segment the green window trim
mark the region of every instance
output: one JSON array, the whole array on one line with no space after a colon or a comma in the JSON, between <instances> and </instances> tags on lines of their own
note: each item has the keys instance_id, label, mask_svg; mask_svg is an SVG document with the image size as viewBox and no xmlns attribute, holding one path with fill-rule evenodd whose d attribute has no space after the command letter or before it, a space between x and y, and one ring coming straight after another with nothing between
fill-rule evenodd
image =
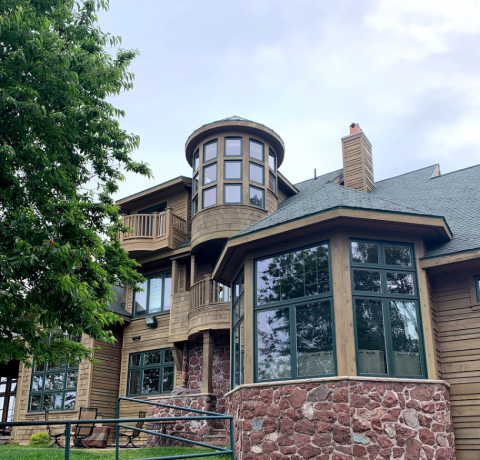
<instances>
[{"instance_id":1,"label":"green window trim","mask_svg":"<svg viewBox=\"0 0 480 460\"><path fill-rule=\"evenodd\" d=\"M238 180L242 180L243 178L243 160L241 159L230 159L224 161L224 180L228 181L233 180L231 181ZM233 163L239 163L240 167L240 175L237 177L227 177L227 168L228 164L232 164Z\"/></svg>"},{"instance_id":2,"label":"green window trim","mask_svg":"<svg viewBox=\"0 0 480 460\"><path fill-rule=\"evenodd\" d=\"M218 167L216 162L213 162L209 164L202 167L202 186L209 186L212 184L216 183L218 178ZM209 171L214 171L214 178L208 182L207 183L206 179L209 173Z\"/></svg>"},{"instance_id":3,"label":"green window trim","mask_svg":"<svg viewBox=\"0 0 480 460\"><path fill-rule=\"evenodd\" d=\"M260 185L265 185L265 169L263 165L253 162L249 162L249 181ZM253 179L256 173L260 174L259 175L260 180Z\"/></svg>"},{"instance_id":4,"label":"green window trim","mask_svg":"<svg viewBox=\"0 0 480 460\"><path fill-rule=\"evenodd\" d=\"M337 369L334 308L331 275L331 258L330 245L328 240L314 245L272 255L254 260L254 374L255 382L275 381L332 376L337 375ZM308 251L323 251L324 264L320 267L316 258L314 265L316 273L314 277L317 281L316 293L310 285L304 284L304 295L285 299L285 295L281 295L279 300L259 301L259 275L265 281L265 270L259 271L260 263L277 258L281 267L282 262L280 258L284 255L287 262L289 258L295 266L298 262L293 259L297 253L302 257L308 257ZM275 378L262 378L261 373L265 374L264 370L259 371L260 363L259 336L263 329L259 327L259 316L271 314L281 316L282 311L287 313L284 319L288 317L288 324L284 324L285 346L283 350L277 343L271 345L266 348L273 356L269 358L270 364L279 362L278 369L288 361L289 365L287 371ZM303 312L308 312L316 317L320 321L301 321L307 317ZM276 330L272 328L271 339L281 337L281 328ZM311 342L305 347L305 334L313 334ZM307 279L305 274L298 272L297 279ZM292 280L292 290L298 289L296 281ZM318 344L323 341L329 345L318 348ZM307 352L315 342L314 351ZM279 285L273 277L272 285ZM289 283L289 274L283 280ZM282 352L284 357L284 363L280 362ZM267 318L268 324L272 324L271 318ZM304 264L304 271L308 269L307 263ZM272 272L276 273L277 269L272 267ZM268 369L269 362L263 359L266 364ZM312 328L313 323L319 330ZM309 288L313 294L307 294ZM324 277L327 270L328 276Z\"/></svg>"},{"instance_id":5,"label":"green window trim","mask_svg":"<svg viewBox=\"0 0 480 460\"><path fill-rule=\"evenodd\" d=\"M133 316L136 317L146 317L144 316L159 314L170 310L170 302L172 274L171 270L168 270L145 276L146 282L140 284L139 286L144 288L144 291L140 292L135 292L133 296L132 307ZM161 280L161 288L160 299L152 299L156 292L152 293L152 280ZM156 300L157 306L160 301L160 307L151 307L152 300ZM143 312L139 312L139 307L145 308Z\"/></svg>"},{"instance_id":6,"label":"green window trim","mask_svg":"<svg viewBox=\"0 0 480 460\"><path fill-rule=\"evenodd\" d=\"M199 167L199 149L197 149L194 154L192 164L194 174L198 169Z\"/></svg>"},{"instance_id":7,"label":"green window trim","mask_svg":"<svg viewBox=\"0 0 480 460\"><path fill-rule=\"evenodd\" d=\"M226 204L239 204L243 203L243 185L240 183L225 183L224 186L223 199L223 203ZM239 201L227 201L227 188L230 187L239 187L240 191L240 196Z\"/></svg>"},{"instance_id":8,"label":"green window trim","mask_svg":"<svg viewBox=\"0 0 480 460\"><path fill-rule=\"evenodd\" d=\"M217 205L217 187L215 184L215 186L207 188L204 188L202 191L202 209L204 209ZM213 202L210 204L206 205L205 202L205 194L209 192L213 192L214 190L214 202Z\"/></svg>"},{"instance_id":9,"label":"green window trim","mask_svg":"<svg viewBox=\"0 0 480 460\"><path fill-rule=\"evenodd\" d=\"M264 143L259 141L255 139L250 138L249 141L249 157L261 162L265 162L265 147ZM261 146L261 158L257 158L256 156L252 155L252 144L256 144Z\"/></svg>"},{"instance_id":10,"label":"green window trim","mask_svg":"<svg viewBox=\"0 0 480 460\"><path fill-rule=\"evenodd\" d=\"M266 205L265 200L265 191L263 188L257 187L250 185L249 188L248 203L253 206L256 206L260 208L265 209ZM261 192L261 203L258 203L258 201L256 201L256 196L252 197L252 191L255 192Z\"/></svg>"},{"instance_id":11,"label":"green window trim","mask_svg":"<svg viewBox=\"0 0 480 460\"><path fill-rule=\"evenodd\" d=\"M277 168L276 167L276 154L270 147L269 149L269 166L270 170L276 172ZM272 166L273 164L273 168Z\"/></svg>"},{"instance_id":12,"label":"green window trim","mask_svg":"<svg viewBox=\"0 0 480 460\"><path fill-rule=\"evenodd\" d=\"M224 157L242 157L243 155L243 141L242 137L225 137L224 140ZM240 153L238 154L233 155L231 154L227 154L228 149L227 148L227 142L231 140L239 140L240 142Z\"/></svg>"},{"instance_id":13,"label":"green window trim","mask_svg":"<svg viewBox=\"0 0 480 460\"><path fill-rule=\"evenodd\" d=\"M479 275L475 275L474 278L476 294L476 298L479 303L480 301L480 273Z\"/></svg>"},{"instance_id":14,"label":"green window trim","mask_svg":"<svg viewBox=\"0 0 480 460\"><path fill-rule=\"evenodd\" d=\"M244 271L243 267L232 285L232 338L231 367L231 387L232 389L244 383L244 323Z\"/></svg>"},{"instance_id":15,"label":"green window trim","mask_svg":"<svg viewBox=\"0 0 480 460\"><path fill-rule=\"evenodd\" d=\"M361 376L410 378L425 378L427 373L422 330L422 324L414 249L412 244L375 240L350 239L349 245L355 338L357 374ZM375 290L358 289L360 279L367 284L375 285ZM390 251L399 253L396 264L391 263L393 256L386 255ZM362 251L357 249L363 245L364 261L357 254ZM414 370L416 366L418 373L400 371L404 369ZM362 368L369 368L371 372L362 372ZM364 334L359 333L360 328L364 329ZM364 345L360 349L360 342Z\"/></svg>"},{"instance_id":16,"label":"green window trim","mask_svg":"<svg viewBox=\"0 0 480 460\"><path fill-rule=\"evenodd\" d=\"M171 349L158 349L135 353L130 353L129 360L127 386L127 396L161 394L169 393L173 390L175 374L174 368L175 364Z\"/></svg>"},{"instance_id":17,"label":"green window trim","mask_svg":"<svg viewBox=\"0 0 480 460\"><path fill-rule=\"evenodd\" d=\"M204 164L218 158L218 140L216 139L214 139L207 142L203 145L203 162ZM215 151L215 155L208 159L206 159L206 151L208 147L208 146L213 145L214 143L216 147Z\"/></svg>"}]
</instances>

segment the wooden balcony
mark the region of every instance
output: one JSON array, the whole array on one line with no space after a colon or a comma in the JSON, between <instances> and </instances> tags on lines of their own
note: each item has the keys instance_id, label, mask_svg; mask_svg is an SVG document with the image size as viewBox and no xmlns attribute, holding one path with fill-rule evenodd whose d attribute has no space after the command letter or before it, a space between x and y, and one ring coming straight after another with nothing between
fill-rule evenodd
<instances>
[{"instance_id":1,"label":"wooden balcony","mask_svg":"<svg viewBox=\"0 0 480 460\"><path fill-rule=\"evenodd\" d=\"M231 288L211 279L211 275L206 275L204 279L192 285L190 289L190 312L188 316L188 338L204 330L229 329L231 320Z\"/></svg>"},{"instance_id":2,"label":"wooden balcony","mask_svg":"<svg viewBox=\"0 0 480 460\"><path fill-rule=\"evenodd\" d=\"M173 249L187 240L188 236L187 222L173 213L171 209L167 208L165 212L149 214L140 214L122 215L122 223L133 231L122 233L119 236L122 246L131 253L147 253L164 249Z\"/></svg>"}]
</instances>

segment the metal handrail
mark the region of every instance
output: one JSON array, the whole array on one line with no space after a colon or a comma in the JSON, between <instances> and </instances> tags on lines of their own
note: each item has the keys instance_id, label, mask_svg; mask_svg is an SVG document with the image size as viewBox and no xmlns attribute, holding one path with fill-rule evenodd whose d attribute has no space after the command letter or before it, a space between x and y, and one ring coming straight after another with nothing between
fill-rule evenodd
<instances>
[{"instance_id":1,"label":"metal handrail","mask_svg":"<svg viewBox=\"0 0 480 460\"><path fill-rule=\"evenodd\" d=\"M215 450L215 452L169 456L163 457L139 458L135 460L167 460L195 458L219 455L230 454L231 460L235 460L234 452L233 429L233 417L230 415L224 415L212 412L204 411L197 409L193 409L131 398L122 397L117 400L117 418L107 419L101 419L102 424L116 424L116 452L115 459L119 460L119 428L135 429L142 432L153 435L201 446ZM123 423L135 423L140 421L157 422L169 422L181 420L187 421L198 420L210 420L219 419L229 420L230 424L230 449L225 448L166 434L144 429L138 428L134 426L126 425ZM137 403L141 403L158 406L202 414L204 416L184 416L164 417L134 418L119 418L120 404L121 400L133 401ZM72 425L81 424L98 423L100 419L79 419L77 420L50 420L34 421L0 422L0 428L4 427L31 426L54 425L65 425L65 451L64 460L70 460L70 446Z\"/></svg>"}]
</instances>

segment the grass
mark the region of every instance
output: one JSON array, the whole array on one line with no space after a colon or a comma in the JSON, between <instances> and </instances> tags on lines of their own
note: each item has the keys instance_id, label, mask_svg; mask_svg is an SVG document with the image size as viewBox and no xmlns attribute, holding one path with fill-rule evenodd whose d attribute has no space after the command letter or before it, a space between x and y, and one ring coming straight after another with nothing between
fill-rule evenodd
<instances>
[{"instance_id":1,"label":"grass","mask_svg":"<svg viewBox=\"0 0 480 460\"><path fill-rule=\"evenodd\" d=\"M6 446L0 446L0 460L64 460L64 450L57 448L48 449L46 446L29 446L10 445ZM159 448L125 449L120 449L120 459L123 460L178 455L184 455L190 453L210 452L206 449L175 447L161 447ZM70 454L70 460L115 460L115 450L95 449L81 450L71 449ZM220 455L222 456L204 457L206 459L230 460L230 455Z\"/></svg>"}]
</instances>

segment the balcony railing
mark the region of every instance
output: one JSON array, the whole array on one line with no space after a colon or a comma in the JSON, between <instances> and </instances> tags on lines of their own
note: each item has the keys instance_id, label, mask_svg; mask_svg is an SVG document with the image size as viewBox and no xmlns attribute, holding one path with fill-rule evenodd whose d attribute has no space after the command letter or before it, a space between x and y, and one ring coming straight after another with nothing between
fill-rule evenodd
<instances>
[{"instance_id":1,"label":"balcony railing","mask_svg":"<svg viewBox=\"0 0 480 460\"><path fill-rule=\"evenodd\" d=\"M192 285L190 289L191 301L190 305L192 310L198 307L214 304L220 304L229 303L231 300L231 289L228 287L212 279L210 275L205 275L204 279Z\"/></svg>"},{"instance_id":2,"label":"balcony railing","mask_svg":"<svg viewBox=\"0 0 480 460\"><path fill-rule=\"evenodd\" d=\"M130 251L146 251L159 249L166 247L173 249L185 241L188 237L187 221L175 215L169 207L165 212L148 214L135 214L122 216L122 223L132 231L121 233L119 237L121 242L126 249Z\"/></svg>"}]
</instances>

